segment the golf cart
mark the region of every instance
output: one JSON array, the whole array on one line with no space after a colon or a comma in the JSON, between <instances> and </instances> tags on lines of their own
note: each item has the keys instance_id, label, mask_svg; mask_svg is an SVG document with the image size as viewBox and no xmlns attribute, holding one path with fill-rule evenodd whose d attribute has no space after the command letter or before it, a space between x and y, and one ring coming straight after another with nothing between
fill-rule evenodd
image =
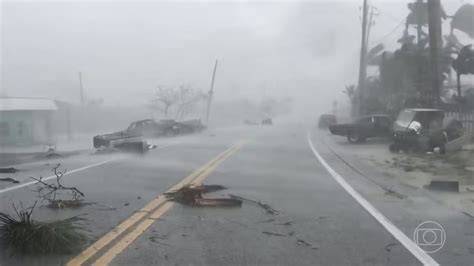
<instances>
[{"instance_id":1,"label":"golf cart","mask_svg":"<svg viewBox=\"0 0 474 266\"><path fill-rule=\"evenodd\" d=\"M459 121L446 119L444 117L444 111L439 109L431 109L417 108L415 109L405 109L400 112L397 119L394 124L394 128L393 143L389 146L390 152L397 152L401 151L410 152L434 152L437 148L441 154L446 153L447 144L451 141L457 139L463 135L462 125Z\"/></svg>"}]
</instances>

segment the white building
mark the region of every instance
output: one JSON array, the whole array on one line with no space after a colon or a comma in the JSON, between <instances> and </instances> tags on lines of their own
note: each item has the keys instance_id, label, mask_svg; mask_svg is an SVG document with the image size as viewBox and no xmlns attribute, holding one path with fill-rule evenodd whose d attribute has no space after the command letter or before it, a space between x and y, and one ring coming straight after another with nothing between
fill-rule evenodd
<instances>
[{"instance_id":1,"label":"white building","mask_svg":"<svg viewBox=\"0 0 474 266\"><path fill-rule=\"evenodd\" d=\"M52 127L52 118L53 114L58 108L54 100L38 98L0 98L0 145L23 145L46 144L50 144L52 141L53 128Z\"/></svg>"}]
</instances>

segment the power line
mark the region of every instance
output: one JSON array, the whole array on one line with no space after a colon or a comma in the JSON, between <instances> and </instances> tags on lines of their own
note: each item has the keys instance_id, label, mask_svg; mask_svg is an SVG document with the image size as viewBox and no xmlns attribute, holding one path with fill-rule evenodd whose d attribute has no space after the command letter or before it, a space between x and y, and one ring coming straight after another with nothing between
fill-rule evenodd
<instances>
[{"instance_id":1,"label":"power line","mask_svg":"<svg viewBox=\"0 0 474 266\"><path fill-rule=\"evenodd\" d=\"M391 31L382 37L375 41L372 41L371 44L378 43L382 42L384 40L391 35L401 26L405 24L406 19L405 18L401 20L398 25L394 27Z\"/></svg>"},{"instance_id":2,"label":"power line","mask_svg":"<svg viewBox=\"0 0 474 266\"><path fill-rule=\"evenodd\" d=\"M378 10L380 13L379 14L386 16L386 17L391 19L393 21L399 21L399 18L397 18L394 16L386 12L380 12L380 10L379 8Z\"/></svg>"},{"instance_id":3,"label":"power line","mask_svg":"<svg viewBox=\"0 0 474 266\"><path fill-rule=\"evenodd\" d=\"M385 11L381 11L381 9L372 4L371 4L373 7L374 8L377 10L378 14L379 15L383 15L389 18L394 21L399 21L400 19L395 16L394 16L389 13Z\"/></svg>"}]
</instances>

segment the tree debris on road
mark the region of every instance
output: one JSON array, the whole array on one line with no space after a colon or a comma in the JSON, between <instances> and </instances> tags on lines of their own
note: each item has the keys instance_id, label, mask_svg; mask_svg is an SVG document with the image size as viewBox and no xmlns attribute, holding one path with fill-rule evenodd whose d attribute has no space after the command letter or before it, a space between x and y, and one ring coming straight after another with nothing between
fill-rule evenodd
<instances>
[{"instance_id":1,"label":"tree debris on road","mask_svg":"<svg viewBox=\"0 0 474 266\"><path fill-rule=\"evenodd\" d=\"M270 236L287 236L287 235L279 233L271 232L267 231L263 231L262 233Z\"/></svg>"},{"instance_id":2,"label":"tree debris on road","mask_svg":"<svg viewBox=\"0 0 474 266\"><path fill-rule=\"evenodd\" d=\"M99 202L87 202L81 199L73 200L64 200L58 199L60 200L54 200L50 201L48 205L45 205L48 207L54 209L60 209L67 208L71 209L80 208L89 205L95 205L103 207L107 209L108 210L116 210L116 208L98 203Z\"/></svg>"},{"instance_id":3,"label":"tree debris on road","mask_svg":"<svg viewBox=\"0 0 474 266\"><path fill-rule=\"evenodd\" d=\"M300 239L297 240L297 245L302 245L306 246L311 247L312 245L304 240Z\"/></svg>"},{"instance_id":4,"label":"tree debris on road","mask_svg":"<svg viewBox=\"0 0 474 266\"><path fill-rule=\"evenodd\" d=\"M287 226L289 226L293 225L294 222L292 221L287 221L289 222L279 223L277 225Z\"/></svg>"},{"instance_id":5,"label":"tree debris on road","mask_svg":"<svg viewBox=\"0 0 474 266\"><path fill-rule=\"evenodd\" d=\"M384 188L385 192L385 194L383 195L391 196L395 197L399 199L404 199L408 196L406 196L400 193L394 189L390 188Z\"/></svg>"},{"instance_id":6,"label":"tree debris on road","mask_svg":"<svg viewBox=\"0 0 474 266\"><path fill-rule=\"evenodd\" d=\"M7 168L0 168L0 173L15 173L19 171L20 170L13 167L9 167Z\"/></svg>"},{"instance_id":7,"label":"tree debris on road","mask_svg":"<svg viewBox=\"0 0 474 266\"><path fill-rule=\"evenodd\" d=\"M158 240L163 240L164 238L156 236L150 236L149 238L150 242L161 244L167 246L169 246L170 248L171 245L164 243Z\"/></svg>"},{"instance_id":8,"label":"tree debris on road","mask_svg":"<svg viewBox=\"0 0 474 266\"><path fill-rule=\"evenodd\" d=\"M230 197L234 199L239 199L237 200L245 201L249 203L255 204L259 206L265 210L267 214L276 215L280 214L278 213L280 212L274 209L269 205L261 202L246 198L230 194L229 195Z\"/></svg>"},{"instance_id":9,"label":"tree debris on road","mask_svg":"<svg viewBox=\"0 0 474 266\"><path fill-rule=\"evenodd\" d=\"M16 183L20 183L21 182L17 180L9 177L7 178L0 178L0 181L10 182L16 184Z\"/></svg>"},{"instance_id":10,"label":"tree debris on road","mask_svg":"<svg viewBox=\"0 0 474 266\"><path fill-rule=\"evenodd\" d=\"M384 249L388 252L391 252L392 248L392 247L397 245L397 243L389 243L391 244L387 244Z\"/></svg>"},{"instance_id":11,"label":"tree debris on road","mask_svg":"<svg viewBox=\"0 0 474 266\"><path fill-rule=\"evenodd\" d=\"M193 206L205 206L212 207L216 206L229 207L240 206L242 205L242 201L238 199L228 198L203 198L202 195L208 193L225 189L227 188L219 185L200 185L196 186L188 185L177 190L165 193L166 198L186 205Z\"/></svg>"},{"instance_id":12,"label":"tree debris on road","mask_svg":"<svg viewBox=\"0 0 474 266\"><path fill-rule=\"evenodd\" d=\"M276 220L272 218L270 219L269 219L257 222L258 223L268 223L273 222Z\"/></svg>"},{"instance_id":13,"label":"tree debris on road","mask_svg":"<svg viewBox=\"0 0 474 266\"><path fill-rule=\"evenodd\" d=\"M42 185L36 189L39 198L48 201L48 206L52 208L57 208L57 209L70 207L75 208L85 205L82 199L85 194L75 187L67 187L62 184L61 181L62 178L66 172L66 170L59 170L60 164L57 164L52 170L56 177L56 182L55 184L43 182L43 177L38 178L30 177L32 179L37 181L37 184ZM65 192L69 195L69 199L59 198L58 197L62 193L60 192Z\"/></svg>"},{"instance_id":14,"label":"tree debris on road","mask_svg":"<svg viewBox=\"0 0 474 266\"><path fill-rule=\"evenodd\" d=\"M0 212L0 240L14 251L29 254L60 254L77 252L82 246L86 239L85 230L79 222L86 220L78 215L67 219L48 222L42 222L34 220L32 216L36 203L28 210L18 210L14 207L17 217L13 217L7 214Z\"/></svg>"},{"instance_id":15,"label":"tree debris on road","mask_svg":"<svg viewBox=\"0 0 474 266\"><path fill-rule=\"evenodd\" d=\"M460 212L467 216L472 220L474 220L474 215L471 214L465 211L462 211Z\"/></svg>"}]
</instances>

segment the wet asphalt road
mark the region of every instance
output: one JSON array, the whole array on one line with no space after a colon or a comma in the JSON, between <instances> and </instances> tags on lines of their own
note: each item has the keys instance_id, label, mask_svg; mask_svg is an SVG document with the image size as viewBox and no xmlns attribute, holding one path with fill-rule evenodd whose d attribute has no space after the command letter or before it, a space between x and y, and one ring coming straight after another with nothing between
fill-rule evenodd
<instances>
[{"instance_id":1,"label":"wet asphalt road","mask_svg":"<svg viewBox=\"0 0 474 266\"><path fill-rule=\"evenodd\" d=\"M239 141L245 140L243 147L224 160L205 178L204 183L225 185L228 189L208 196L224 196L234 194L266 203L279 211L279 215L270 215L254 204L244 203L241 208L192 208L176 204L157 219L120 253L113 257L111 265L418 265L422 264L347 193L315 158L306 140L306 128L300 125L264 127L245 127L216 130L198 135L158 141L159 148L143 156L125 154L85 155L57 160L68 169L84 169L64 177L64 182L79 188L85 193L87 201L100 203L86 206L78 210L51 210L41 207L36 214L37 219L63 218L82 213L88 219L86 225L90 232L91 244L161 194L198 168ZM0 251L0 265L63 265L76 255L31 257L12 254ZM34 185L3 192L9 185L0 184L0 211L11 211L11 202L21 202L26 206L35 201ZM48 175L49 167L57 161L50 161L26 165L16 177L24 183L28 180L28 175ZM84 265L92 264L115 244L116 240L95 254ZM463 265L471 258L460 256L458 264ZM356 188L365 183L351 180ZM407 236L413 228L411 224L406 226Z\"/></svg>"}]
</instances>

